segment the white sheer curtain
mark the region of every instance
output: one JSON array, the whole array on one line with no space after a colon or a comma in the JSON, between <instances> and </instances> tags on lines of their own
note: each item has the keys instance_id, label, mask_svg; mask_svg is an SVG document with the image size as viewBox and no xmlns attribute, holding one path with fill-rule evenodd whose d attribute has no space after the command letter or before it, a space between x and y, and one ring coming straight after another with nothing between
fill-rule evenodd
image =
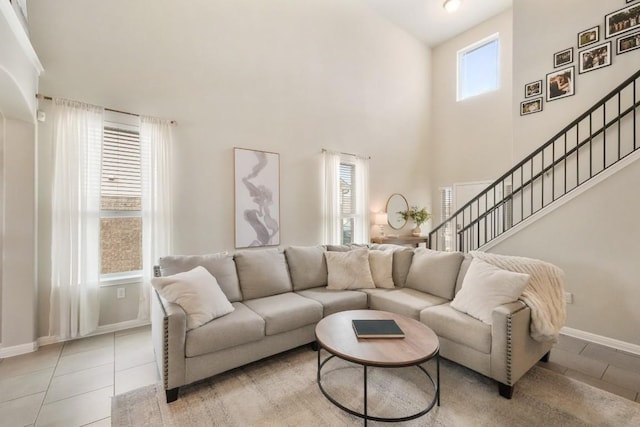
<instances>
[{"instance_id":1,"label":"white sheer curtain","mask_svg":"<svg viewBox=\"0 0 640 427\"><path fill-rule=\"evenodd\" d=\"M370 229L369 214L369 160L365 158L356 157L354 161L355 167L355 182L356 188L355 209L354 233L353 237L354 243L369 243L369 233Z\"/></svg>"},{"instance_id":2,"label":"white sheer curtain","mask_svg":"<svg viewBox=\"0 0 640 427\"><path fill-rule=\"evenodd\" d=\"M153 275L153 267L158 261L159 257L171 254L172 230L172 216L170 170L170 165L172 138L171 123L160 119L141 117L140 132L142 177L142 211L143 233L143 281L141 285L140 300L138 315L139 320L149 319L150 303L150 282Z\"/></svg>"},{"instance_id":3,"label":"white sheer curtain","mask_svg":"<svg viewBox=\"0 0 640 427\"><path fill-rule=\"evenodd\" d=\"M49 335L64 339L87 335L97 328L99 315L100 258L99 254L100 230L100 183L103 124L103 109L78 102L59 99L53 99L53 129L54 163L52 197L51 292L50 296Z\"/></svg>"},{"instance_id":4,"label":"white sheer curtain","mask_svg":"<svg viewBox=\"0 0 640 427\"><path fill-rule=\"evenodd\" d=\"M354 165L353 188L353 212L345 217L353 217L353 243L367 243L369 239L369 218L368 159L351 155L347 155L327 150L323 150L324 174L323 227L323 236L324 244L342 244L343 226L340 173L342 163Z\"/></svg>"},{"instance_id":5,"label":"white sheer curtain","mask_svg":"<svg viewBox=\"0 0 640 427\"><path fill-rule=\"evenodd\" d=\"M339 180L340 158L340 153L325 150L323 153L324 173L324 181L323 220L323 243L336 245L341 244L341 234L342 230L340 212L340 184Z\"/></svg>"}]
</instances>

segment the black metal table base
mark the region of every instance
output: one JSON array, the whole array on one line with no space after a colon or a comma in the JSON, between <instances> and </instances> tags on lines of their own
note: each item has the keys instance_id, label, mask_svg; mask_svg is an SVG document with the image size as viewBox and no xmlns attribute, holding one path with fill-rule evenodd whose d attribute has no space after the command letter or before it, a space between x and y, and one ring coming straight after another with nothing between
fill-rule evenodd
<instances>
[{"instance_id":1,"label":"black metal table base","mask_svg":"<svg viewBox=\"0 0 640 427\"><path fill-rule=\"evenodd\" d=\"M421 417L430 411L435 405L440 406L440 373L439 352L434 356L436 360L436 376L435 380L425 368L419 364L397 367L407 367L414 366L419 369L426 375L434 389L434 395L433 399L426 408L412 415L391 418L372 416L368 414L367 389L368 366L372 365L362 365L364 369L364 409L363 413L358 412L341 404L335 399L324 389L321 379L321 372L322 368L328 361L337 356L332 354L321 362L321 352L323 348L320 346L317 351L318 355L318 360L317 379L318 385L321 391L326 398L337 407L350 414L364 419L364 425L366 426L368 420L383 422L399 422L412 420ZM387 368L395 368L393 367L384 367Z\"/></svg>"}]
</instances>

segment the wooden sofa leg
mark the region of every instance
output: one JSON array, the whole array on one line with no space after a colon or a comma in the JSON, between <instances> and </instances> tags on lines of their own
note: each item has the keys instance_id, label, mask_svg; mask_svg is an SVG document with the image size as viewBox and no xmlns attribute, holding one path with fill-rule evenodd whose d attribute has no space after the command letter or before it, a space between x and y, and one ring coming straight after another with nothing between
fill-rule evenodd
<instances>
[{"instance_id":1,"label":"wooden sofa leg","mask_svg":"<svg viewBox=\"0 0 640 427\"><path fill-rule=\"evenodd\" d=\"M312 350L317 352L318 350L319 352L319 346L317 342L318 341L313 341L310 345Z\"/></svg>"},{"instance_id":2,"label":"wooden sofa leg","mask_svg":"<svg viewBox=\"0 0 640 427\"><path fill-rule=\"evenodd\" d=\"M164 391L166 392L166 402L169 403L176 401L178 398L179 390L179 387L178 387Z\"/></svg>"},{"instance_id":3,"label":"wooden sofa leg","mask_svg":"<svg viewBox=\"0 0 640 427\"><path fill-rule=\"evenodd\" d=\"M502 383L498 383L499 390L499 394L503 397L507 399L511 399L513 394L514 388L514 386L512 386L506 385Z\"/></svg>"},{"instance_id":4,"label":"wooden sofa leg","mask_svg":"<svg viewBox=\"0 0 640 427\"><path fill-rule=\"evenodd\" d=\"M545 362L545 363L549 362L550 355L550 351L546 353L540 360L541 362Z\"/></svg>"}]
</instances>

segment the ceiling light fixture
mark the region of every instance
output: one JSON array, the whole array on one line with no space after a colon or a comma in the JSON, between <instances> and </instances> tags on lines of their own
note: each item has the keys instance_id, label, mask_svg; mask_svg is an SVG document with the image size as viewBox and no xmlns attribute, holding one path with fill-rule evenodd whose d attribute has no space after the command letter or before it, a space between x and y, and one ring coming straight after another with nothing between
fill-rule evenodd
<instances>
[{"instance_id":1,"label":"ceiling light fixture","mask_svg":"<svg viewBox=\"0 0 640 427\"><path fill-rule=\"evenodd\" d=\"M448 12L452 13L456 11L460 6L461 2L461 0L445 0L443 4L444 9Z\"/></svg>"}]
</instances>

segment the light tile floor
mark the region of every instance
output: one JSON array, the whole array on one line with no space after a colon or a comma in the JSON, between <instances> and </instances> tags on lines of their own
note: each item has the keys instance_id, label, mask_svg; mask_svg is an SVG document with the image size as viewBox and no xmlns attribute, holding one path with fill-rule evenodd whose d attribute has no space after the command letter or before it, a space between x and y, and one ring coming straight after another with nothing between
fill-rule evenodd
<instances>
[{"instance_id":1,"label":"light tile floor","mask_svg":"<svg viewBox=\"0 0 640 427\"><path fill-rule=\"evenodd\" d=\"M549 363L538 362L538 365L599 388L640 403L640 356L561 334L559 342L552 349Z\"/></svg>"},{"instance_id":2,"label":"light tile floor","mask_svg":"<svg viewBox=\"0 0 640 427\"><path fill-rule=\"evenodd\" d=\"M151 340L150 326L40 347L37 352L0 360L0 427L45 426L110 426L111 397L159 381Z\"/></svg>"},{"instance_id":3,"label":"light tile floor","mask_svg":"<svg viewBox=\"0 0 640 427\"><path fill-rule=\"evenodd\" d=\"M41 347L37 352L0 360L0 427L45 426L90 426L97 427L110 426L110 407L111 397L159 381L151 341L150 326ZM563 335L552 351L549 363L538 363L543 367L640 403L640 356L631 354Z\"/></svg>"}]
</instances>

